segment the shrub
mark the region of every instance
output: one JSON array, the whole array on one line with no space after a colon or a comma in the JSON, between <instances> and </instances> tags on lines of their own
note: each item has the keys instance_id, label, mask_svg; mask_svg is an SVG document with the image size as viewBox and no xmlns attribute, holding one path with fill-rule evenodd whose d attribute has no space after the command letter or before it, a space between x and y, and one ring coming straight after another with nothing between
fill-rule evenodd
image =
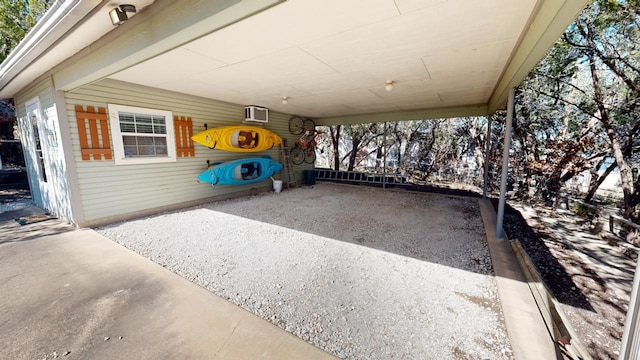
<instances>
[{"instance_id":1,"label":"shrub","mask_svg":"<svg viewBox=\"0 0 640 360\"><path fill-rule=\"evenodd\" d=\"M572 211L580 217L592 219L598 216L597 211L596 209L583 203L578 202L574 202L572 206Z\"/></svg>"}]
</instances>

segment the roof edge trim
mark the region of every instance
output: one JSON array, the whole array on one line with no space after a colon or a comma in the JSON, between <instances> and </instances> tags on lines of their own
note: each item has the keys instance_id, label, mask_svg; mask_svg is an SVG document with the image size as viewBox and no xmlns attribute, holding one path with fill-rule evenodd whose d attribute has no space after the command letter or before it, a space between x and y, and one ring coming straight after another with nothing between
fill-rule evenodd
<instances>
[{"instance_id":1,"label":"roof edge trim","mask_svg":"<svg viewBox=\"0 0 640 360\"><path fill-rule=\"evenodd\" d=\"M21 41L0 66L0 96L12 96L16 94L8 94L4 91L8 84L12 81L24 70L44 54L63 37L72 28L78 23L97 6L104 2L104 0L93 0L89 1L77 0L67 0L65 1L57 1L43 16Z\"/></svg>"}]
</instances>

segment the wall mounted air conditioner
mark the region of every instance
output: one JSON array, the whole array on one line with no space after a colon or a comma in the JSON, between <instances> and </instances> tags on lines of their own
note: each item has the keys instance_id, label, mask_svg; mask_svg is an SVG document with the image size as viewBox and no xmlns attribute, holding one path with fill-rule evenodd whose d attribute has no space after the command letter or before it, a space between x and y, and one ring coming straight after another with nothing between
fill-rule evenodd
<instances>
[{"instance_id":1,"label":"wall mounted air conditioner","mask_svg":"<svg viewBox=\"0 0 640 360\"><path fill-rule=\"evenodd\" d=\"M245 106L245 117L244 122L251 122L268 123L268 109L263 107L255 106Z\"/></svg>"}]
</instances>

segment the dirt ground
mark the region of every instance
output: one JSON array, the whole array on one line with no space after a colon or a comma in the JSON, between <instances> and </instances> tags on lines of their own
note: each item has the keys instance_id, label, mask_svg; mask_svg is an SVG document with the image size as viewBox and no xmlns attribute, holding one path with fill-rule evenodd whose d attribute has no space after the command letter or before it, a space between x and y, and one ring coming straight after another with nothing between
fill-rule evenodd
<instances>
[{"instance_id":1,"label":"dirt ground","mask_svg":"<svg viewBox=\"0 0 640 360\"><path fill-rule=\"evenodd\" d=\"M546 285L560 303L560 309L565 315L578 338L585 345L593 359L617 359L619 352L635 269L636 262L629 257L624 247L607 241L605 235L609 228L605 223L601 232L595 233L582 218L565 209L554 209L538 204L534 207L518 204L506 208L504 226L505 230L511 240L518 239L535 264Z\"/></svg>"}]
</instances>

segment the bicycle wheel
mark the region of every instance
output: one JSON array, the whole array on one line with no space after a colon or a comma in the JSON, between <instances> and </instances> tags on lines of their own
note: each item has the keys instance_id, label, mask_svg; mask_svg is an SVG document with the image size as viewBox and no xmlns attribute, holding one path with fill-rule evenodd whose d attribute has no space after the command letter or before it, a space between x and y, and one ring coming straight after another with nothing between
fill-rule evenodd
<instances>
[{"instance_id":1,"label":"bicycle wheel","mask_svg":"<svg viewBox=\"0 0 640 360\"><path fill-rule=\"evenodd\" d=\"M309 164L314 164L316 158L315 147L311 147L305 150L305 152L304 161Z\"/></svg>"},{"instance_id":2,"label":"bicycle wheel","mask_svg":"<svg viewBox=\"0 0 640 360\"><path fill-rule=\"evenodd\" d=\"M296 165L298 165L302 163L305 159L305 153L303 149L297 146L291 150L290 154L291 162Z\"/></svg>"},{"instance_id":3,"label":"bicycle wheel","mask_svg":"<svg viewBox=\"0 0 640 360\"><path fill-rule=\"evenodd\" d=\"M302 134L305 130L304 124L304 120L301 117L293 115L289 120L289 130L291 134L298 135Z\"/></svg>"},{"instance_id":4,"label":"bicycle wheel","mask_svg":"<svg viewBox=\"0 0 640 360\"><path fill-rule=\"evenodd\" d=\"M311 136L315 134L315 122L311 119L304 119L303 124L303 131L308 135L306 136Z\"/></svg>"}]
</instances>

